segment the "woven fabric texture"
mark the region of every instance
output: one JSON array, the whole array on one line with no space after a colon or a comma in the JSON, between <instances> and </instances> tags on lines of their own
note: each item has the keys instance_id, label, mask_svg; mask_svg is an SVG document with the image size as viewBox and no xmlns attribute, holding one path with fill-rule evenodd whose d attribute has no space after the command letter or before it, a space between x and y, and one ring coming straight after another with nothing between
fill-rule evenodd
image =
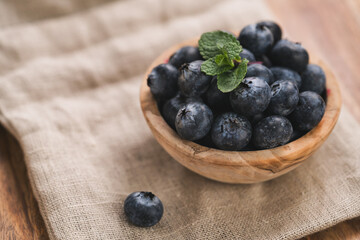
<instances>
[{"instance_id":1,"label":"woven fabric texture","mask_svg":"<svg viewBox=\"0 0 360 240\"><path fill-rule=\"evenodd\" d=\"M208 31L218 29L240 29L245 25L259 20L273 18L263 1L213 0L141 0L125 1L35 0L29 8L21 0L0 2L0 122L17 138L23 150L30 181L51 239L275 239L295 239L326 228L346 219L360 215L360 168L359 164L360 148L360 127L345 108L335 129L323 146L299 168L277 179L263 183L250 185L230 185L209 180L189 171L171 158L154 139L145 123L139 105L139 90L144 71L153 59L169 46ZM128 223L122 209L124 200L129 193L140 190L151 190L162 200L165 208L163 219L156 226L149 228L138 228Z\"/></svg>"}]
</instances>

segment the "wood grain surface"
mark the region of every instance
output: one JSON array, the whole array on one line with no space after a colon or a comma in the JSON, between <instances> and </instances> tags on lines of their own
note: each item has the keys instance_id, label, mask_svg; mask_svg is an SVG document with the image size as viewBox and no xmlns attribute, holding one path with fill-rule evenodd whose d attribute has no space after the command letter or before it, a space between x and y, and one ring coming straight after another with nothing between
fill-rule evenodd
<instances>
[{"instance_id":1,"label":"wood grain surface","mask_svg":"<svg viewBox=\"0 0 360 240\"><path fill-rule=\"evenodd\" d=\"M38 206L31 189L21 148L15 139L0 125L0 239L7 239L11 240L16 239L48 239L44 223L39 211Z\"/></svg>"},{"instance_id":2,"label":"wood grain surface","mask_svg":"<svg viewBox=\"0 0 360 240\"><path fill-rule=\"evenodd\" d=\"M323 59L333 70L337 78L341 81L344 104L351 110L356 119L360 122L360 77L360 48L359 44L360 34L360 0L303 0L299 1L279 0L265 0L274 12L282 26L287 29L287 33L294 39L301 39L302 44ZM42 220L35 200L30 187L20 147L14 139L0 126L0 239L48 239L44 224ZM351 239L349 240L360 239L360 217L339 224L331 228L304 238L305 239Z\"/></svg>"},{"instance_id":3,"label":"wood grain surface","mask_svg":"<svg viewBox=\"0 0 360 240\"><path fill-rule=\"evenodd\" d=\"M360 53L360 0L302 0L298 1L280 0L267 0L267 4L274 13L290 38L297 41L300 39L303 46L313 52L332 67L336 77L340 82L342 91L342 95L344 104L356 118L360 122ZM337 225L329 229L308 237L306 239L360 239L360 217Z\"/></svg>"}]
</instances>

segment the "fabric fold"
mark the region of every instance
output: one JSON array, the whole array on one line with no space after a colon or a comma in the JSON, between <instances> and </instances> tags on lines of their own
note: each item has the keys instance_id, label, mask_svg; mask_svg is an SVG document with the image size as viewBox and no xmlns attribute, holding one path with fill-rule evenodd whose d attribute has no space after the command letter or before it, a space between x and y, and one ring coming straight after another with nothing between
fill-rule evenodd
<instances>
[{"instance_id":1,"label":"fabric fold","mask_svg":"<svg viewBox=\"0 0 360 240\"><path fill-rule=\"evenodd\" d=\"M153 59L169 46L214 29L240 30L244 25L273 17L263 1L176 1L156 1L137 0L113 2L72 15L7 28L0 31L0 121L18 140L23 151L30 181L51 239L295 239L321 230L340 222L360 215L360 168L359 164L360 144L357 139L360 132L360 126L344 108L338 123L330 137L316 153L297 169L272 181L250 185L237 185L225 184L206 179L184 168L169 156L153 138L143 118L139 104L139 91L144 72ZM123 202L129 193L141 190L153 191L163 202L165 210L163 219L153 228L138 228L128 222L123 213ZM12 42L7 36L20 36Z\"/></svg>"}]
</instances>

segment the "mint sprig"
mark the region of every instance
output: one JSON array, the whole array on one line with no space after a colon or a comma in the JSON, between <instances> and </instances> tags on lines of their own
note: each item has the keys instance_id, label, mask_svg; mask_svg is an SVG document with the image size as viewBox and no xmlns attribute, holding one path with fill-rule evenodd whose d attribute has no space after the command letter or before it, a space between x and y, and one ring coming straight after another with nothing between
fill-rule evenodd
<instances>
[{"instance_id":1,"label":"mint sprig","mask_svg":"<svg viewBox=\"0 0 360 240\"><path fill-rule=\"evenodd\" d=\"M235 70L225 72L218 75L217 78L218 79L217 84L219 90L225 93L227 92L231 92L233 90L238 87L238 86L242 81L246 74L247 70L247 65L248 61L247 59L243 59L239 66L234 69Z\"/></svg>"},{"instance_id":2,"label":"mint sprig","mask_svg":"<svg viewBox=\"0 0 360 240\"><path fill-rule=\"evenodd\" d=\"M208 75L215 76L217 75L218 79L217 85L220 91L224 92L230 92L236 88L242 81L246 74L248 59L241 59L240 55L242 48L238 40L232 35L223 31L215 31L212 32L203 33L199 41L199 50L202 56L207 61L204 61L201 67L201 71Z\"/></svg>"}]
</instances>

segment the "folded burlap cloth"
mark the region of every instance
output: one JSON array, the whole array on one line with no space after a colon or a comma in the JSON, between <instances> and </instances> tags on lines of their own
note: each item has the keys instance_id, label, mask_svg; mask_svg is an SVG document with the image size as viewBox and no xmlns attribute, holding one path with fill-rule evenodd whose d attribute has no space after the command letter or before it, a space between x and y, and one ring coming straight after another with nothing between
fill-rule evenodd
<instances>
[{"instance_id":1,"label":"folded burlap cloth","mask_svg":"<svg viewBox=\"0 0 360 240\"><path fill-rule=\"evenodd\" d=\"M246 24L271 16L263 1L180 0L138 0L101 3L97 1L49 0L33 0L31 5L15 0L0 3L1 30L0 35L0 121L19 141L23 150L30 181L51 239L293 239L321 230L344 220L360 215L360 168L359 164L360 144L360 126L344 108L335 130L323 146L299 168L277 179L259 184L245 185L224 184L206 179L184 168L169 156L153 138L143 118L139 105L139 89L144 71L152 60L166 48L183 40L214 29L240 29ZM128 194L140 190L153 191L163 202L166 211L159 224L150 228L139 228L128 223L123 212L123 202Z\"/></svg>"}]
</instances>

